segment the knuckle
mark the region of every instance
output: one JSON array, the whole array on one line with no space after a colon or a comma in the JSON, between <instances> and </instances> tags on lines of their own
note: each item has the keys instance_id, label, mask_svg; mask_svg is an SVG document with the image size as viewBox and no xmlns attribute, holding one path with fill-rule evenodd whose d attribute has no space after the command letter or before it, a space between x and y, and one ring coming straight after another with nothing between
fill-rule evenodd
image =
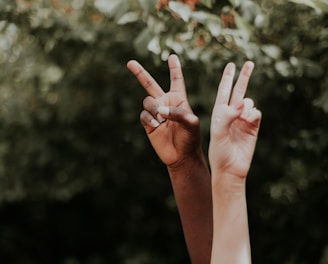
<instances>
[{"instance_id":1,"label":"knuckle","mask_svg":"<svg viewBox=\"0 0 328 264\"><path fill-rule=\"evenodd\" d=\"M153 79L149 79L145 81L145 85L144 86L146 89L152 86L155 82Z\"/></svg>"},{"instance_id":2,"label":"knuckle","mask_svg":"<svg viewBox=\"0 0 328 264\"><path fill-rule=\"evenodd\" d=\"M140 113L140 118L139 116L141 123L145 123L147 115L147 113L145 110Z\"/></svg>"},{"instance_id":3,"label":"knuckle","mask_svg":"<svg viewBox=\"0 0 328 264\"><path fill-rule=\"evenodd\" d=\"M254 105L254 101L250 98L244 98L244 104L246 104L248 106L253 107Z\"/></svg>"},{"instance_id":4,"label":"knuckle","mask_svg":"<svg viewBox=\"0 0 328 264\"><path fill-rule=\"evenodd\" d=\"M143 103L144 108L149 108L149 106L153 104L152 101L152 97L150 96L148 96L144 98Z\"/></svg>"},{"instance_id":5,"label":"knuckle","mask_svg":"<svg viewBox=\"0 0 328 264\"><path fill-rule=\"evenodd\" d=\"M143 101L143 105L144 109L152 113L158 112L157 111L157 107L158 105L156 101L153 97L149 96L147 96Z\"/></svg>"},{"instance_id":6,"label":"knuckle","mask_svg":"<svg viewBox=\"0 0 328 264\"><path fill-rule=\"evenodd\" d=\"M151 119L152 121L153 117L148 111L144 110L140 113L140 122L144 125L148 124L150 121Z\"/></svg>"},{"instance_id":7,"label":"knuckle","mask_svg":"<svg viewBox=\"0 0 328 264\"><path fill-rule=\"evenodd\" d=\"M140 114L140 119L144 119L146 115L146 111L144 109Z\"/></svg>"}]
</instances>

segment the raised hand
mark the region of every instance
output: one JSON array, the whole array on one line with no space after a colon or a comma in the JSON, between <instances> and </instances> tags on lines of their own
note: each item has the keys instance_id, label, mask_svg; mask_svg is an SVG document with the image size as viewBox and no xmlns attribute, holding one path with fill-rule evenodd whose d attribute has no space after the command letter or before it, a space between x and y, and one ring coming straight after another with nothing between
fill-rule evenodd
<instances>
[{"instance_id":1,"label":"raised hand","mask_svg":"<svg viewBox=\"0 0 328 264\"><path fill-rule=\"evenodd\" d=\"M153 147L162 161L169 167L178 167L187 158L191 156L199 155L200 149L200 134L199 121L198 117L194 115L188 102L186 92L183 76L180 63L176 55L171 55L168 60L170 72L171 85L169 91L165 92L145 69L137 62L133 60L128 62L127 67L137 78L149 95L145 98L143 103L144 109L141 113L140 118Z\"/></svg>"},{"instance_id":2,"label":"raised hand","mask_svg":"<svg viewBox=\"0 0 328 264\"><path fill-rule=\"evenodd\" d=\"M143 101L144 109L141 113L140 118L152 145L160 158L167 166L181 220L185 238L190 257L192 263L197 264L209 263L211 255L212 239L213 234L212 230L213 226L211 186L211 180L207 163L202 151L200 140L200 130L199 119L194 115L188 102L186 92L183 75L179 61L176 55L171 55L168 60L170 72L171 84L169 92L164 92L156 82L144 68L137 61L129 61L127 65L129 69L137 78L149 95Z\"/></svg>"},{"instance_id":3,"label":"raised hand","mask_svg":"<svg viewBox=\"0 0 328 264\"><path fill-rule=\"evenodd\" d=\"M255 108L252 100L248 98L244 98L249 80L254 67L253 62L246 62L241 70L240 75L234 87L232 89L235 72L235 64L229 63L225 68L222 79L219 86L216 100L212 115L211 126L211 138L209 150L209 156L212 172L217 172L216 175L227 174L243 178L247 175L253 155L257 139L261 117L261 112Z\"/></svg>"},{"instance_id":4,"label":"raised hand","mask_svg":"<svg viewBox=\"0 0 328 264\"><path fill-rule=\"evenodd\" d=\"M209 159L211 167L212 177L213 224L213 240L211 256L211 264L223 264L227 263L236 264L251 264L251 255L248 226L246 196L246 177L249 170L257 139L261 117L261 112L255 108L252 100L244 97L246 92L248 83L254 66L253 62L246 62L233 89L233 81L235 73L235 64L229 63L225 68L222 79L219 85L218 92L212 115L211 126L211 139L209 149Z\"/></svg>"}]
</instances>

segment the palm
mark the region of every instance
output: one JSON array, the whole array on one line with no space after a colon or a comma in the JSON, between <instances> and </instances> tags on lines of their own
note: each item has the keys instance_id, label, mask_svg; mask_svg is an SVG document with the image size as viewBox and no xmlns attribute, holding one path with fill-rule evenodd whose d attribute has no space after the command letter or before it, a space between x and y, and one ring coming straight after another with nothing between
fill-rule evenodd
<instances>
[{"instance_id":1,"label":"palm","mask_svg":"<svg viewBox=\"0 0 328 264\"><path fill-rule=\"evenodd\" d=\"M212 168L216 170L241 177L246 177L253 155L260 123L261 113L253 107L253 101L247 98L243 99L253 67L253 63L246 63L243 68L235 86L232 91L232 86L235 70L234 64L228 64L225 70L219 86L218 93L212 115L211 130L211 140L209 150L209 157Z\"/></svg>"},{"instance_id":2,"label":"palm","mask_svg":"<svg viewBox=\"0 0 328 264\"><path fill-rule=\"evenodd\" d=\"M146 122L142 122L153 147L163 162L167 165L171 165L180 161L187 155L192 153L200 144L199 122L188 123L175 120L166 120L166 122L155 128L151 126ZM132 61L128 63L128 67L132 73L136 76L149 95L148 100L149 103L145 106L145 100L144 105L145 110L143 112L146 116L156 119L157 114L156 110L158 106L178 107L182 111L186 113L193 114L187 99L183 76L180 64L176 55L171 55L168 60L170 71L171 84L170 91L166 93L161 88L151 76L139 63Z\"/></svg>"},{"instance_id":3,"label":"palm","mask_svg":"<svg viewBox=\"0 0 328 264\"><path fill-rule=\"evenodd\" d=\"M210 151L210 156L215 156L216 162L217 167L221 170L233 175L237 175L243 177L247 175L252 158L257 138L258 131L259 127L253 123L239 117L231 124L230 128L226 131L218 131L218 133L214 133L215 137L211 140Z\"/></svg>"},{"instance_id":4,"label":"palm","mask_svg":"<svg viewBox=\"0 0 328 264\"><path fill-rule=\"evenodd\" d=\"M195 151L196 147L198 147L200 142L199 125L197 124L188 128L179 122L169 120L165 120L167 121L157 128L152 130L148 130L147 133L153 147L162 161L167 165L171 165L176 163L188 155L192 155ZM182 94L175 93L169 92L159 99L160 104L168 106L178 106L185 110L191 113L190 107L186 99Z\"/></svg>"}]
</instances>

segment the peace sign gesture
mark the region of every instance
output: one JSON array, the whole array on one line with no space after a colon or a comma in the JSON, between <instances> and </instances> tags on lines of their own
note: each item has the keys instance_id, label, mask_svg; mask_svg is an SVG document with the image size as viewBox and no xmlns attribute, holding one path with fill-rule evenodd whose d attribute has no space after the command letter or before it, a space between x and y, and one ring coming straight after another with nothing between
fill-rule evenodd
<instances>
[{"instance_id":1,"label":"peace sign gesture","mask_svg":"<svg viewBox=\"0 0 328 264\"><path fill-rule=\"evenodd\" d=\"M199 154L200 148L200 134L199 121L198 117L194 115L188 102L187 98L185 85L180 63L176 55L170 55L168 60L171 84L169 92L164 92L157 82L152 77L138 62L133 60L128 62L127 67L137 78L149 95L145 98L143 103L144 109L140 115L140 119L146 131L148 137L153 147L160 158L168 167L178 167L187 157Z\"/></svg>"},{"instance_id":2,"label":"peace sign gesture","mask_svg":"<svg viewBox=\"0 0 328 264\"><path fill-rule=\"evenodd\" d=\"M232 89L235 72L235 65L232 63L227 64L220 83L216 100L212 115L211 126L211 138L209 150L209 158L212 171L215 175L226 174L237 176L243 178L247 175L253 155L257 139L261 117L261 112L255 108L253 100L248 98L244 98L249 80L254 67L253 63L249 61L244 64L239 77L234 87Z\"/></svg>"},{"instance_id":3,"label":"peace sign gesture","mask_svg":"<svg viewBox=\"0 0 328 264\"><path fill-rule=\"evenodd\" d=\"M165 92L145 69L137 62L133 60L128 62L127 67L137 78L148 94L143 103L144 110L140 113L140 119L153 147L162 161L167 165L181 218L188 250L193 263L240 263L241 259L249 263L250 258L249 241L247 223L247 210L245 196L245 181L251 162L254 151L261 118L261 112L255 108L252 99L244 98L247 88L248 82L254 66L253 62L246 62L234 87L233 82L235 71L235 66L232 62L226 66L220 83L211 121L211 137L209 149L209 157L212 173L211 177L201 148L199 119L194 114L188 102L184 80L180 64L176 55L171 55L168 59L171 83L169 92ZM238 194L231 192L231 186Z\"/></svg>"},{"instance_id":4,"label":"peace sign gesture","mask_svg":"<svg viewBox=\"0 0 328 264\"><path fill-rule=\"evenodd\" d=\"M251 252L250 247L247 217L246 190L245 192L246 177L252 160L258 133L261 117L261 112L255 108L252 100L248 98L244 98L249 80L254 67L253 62L246 62L241 70L239 78L233 88L233 81L235 73L235 65L232 63L227 64L220 83L217 96L212 115L211 124L211 137L209 149L209 159L211 167L212 177L213 227L213 240L211 256L211 264L230 263L246 264L251 263Z\"/></svg>"}]
</instances>

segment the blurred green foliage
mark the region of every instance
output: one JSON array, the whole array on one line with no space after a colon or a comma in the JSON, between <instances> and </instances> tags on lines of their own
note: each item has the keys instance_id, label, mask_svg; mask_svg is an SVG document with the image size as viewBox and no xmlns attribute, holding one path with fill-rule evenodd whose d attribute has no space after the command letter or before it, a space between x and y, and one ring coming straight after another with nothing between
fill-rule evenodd
<instances>
[{"instance_id":1,"label":"blurred green foliage","mask_svg":"<svg viewBox=\"0 0 328 264\"><path fill-rule=\"evenodd\" d=\"M315 263L328 264L327 214L328 204L328 121L328 13L326 0L294 0L200 1L195 9L180 1L171 1L159 9L158 0L1 0L0 5L0 252L0 263L86 263L90 264L107 263L189 263L175 204L166 170L151 148L138 121L145 93L125 67L127 60L139 59L165 89L169 86L166 59L171 52L178 54L183 64L190 102L202 121L204 150L207 151L210 115L222 69L228 61L234 61L239 69L245 60L255 60L256 68L248 92L263 113L261 132L248 182L249 219L254 263Z\"/></svg>"}]
</instances>

